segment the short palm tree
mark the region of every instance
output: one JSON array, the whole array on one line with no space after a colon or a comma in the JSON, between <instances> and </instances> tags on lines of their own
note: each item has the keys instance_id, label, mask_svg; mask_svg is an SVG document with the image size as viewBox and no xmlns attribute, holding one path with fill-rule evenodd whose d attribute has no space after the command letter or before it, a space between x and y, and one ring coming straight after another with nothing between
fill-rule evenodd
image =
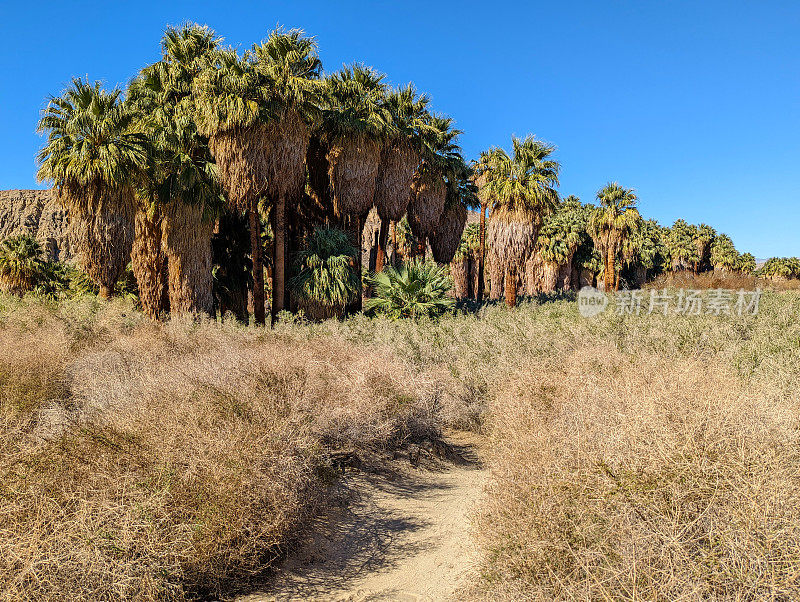
<instances>
[{"instance_id":1,"label":"short palm tree","mask_svg":"<svg viewBox=\"0 0 800 602\"><path fill-rule=\"evenodd\" d=\"M446 312L451 311L455 304L454 299L447 296L453 284L447 269L432 262L425 262L417 260L397 268L390 266L368 279L369 284L373 287L374 296L365 302L365 313L369 315L382 315L391 319L416 318L434 318Z\"/></svg>"},{"instance_id":2,"label":"short palm tree","mask_svg":"<svg viewBox=\"0 0 800 602\"><path fill-rule=\"evenodd\" d=\"M297 256L295 263L296 274L289 282L291 290L308 316L314 319L324 319L342 314L348 304L352 303L360 293L360 282L355 267L356 248L345 231L335 228L320 227L314 230Z\"/></svg>"},{"instance_id":3,"label":"short palm tree","mask_svg":"<svg viewBox=\"0 0 800 602\"><path fill-rule=\"evenodd\" d=\"M85 271L99 287L100 298L107 298L113 293L114 285L128 262L133 234L134 193L131 177L145 168L148 160L147 139L139 129L133 114L122 104L119 90L105 91L99 83L90 84L76 77L60 97L52 97L38 125L38 131L47 133L47 143L37 156L39 163L38 177L40 181L53 181L58 199L69 211L78 243L78 250Z\"/></svg>"},{"instance_id":4,"label":"short palm tree","mask_svg":"<svg viewBox=\"0 0 800 602\"><path fill-rule=\"evenodd\" d=\"M560 164L551 157L556 147L531 136L521 139L512 136L512 154L507 154L502 148L491 151L493 158L486 170L487 181L484 192L492 201L492 212L487 233L492 255L492 264L503 276L505 283L505 299L508 307L516 306L519 273L526 260L532 255L543 219L557 208L559 198L557 190Z\"/></svg>"},{"instance_id":5,"label":"short palm tree","mask_svg":"<svg viewBox=\"0 0 800 602\"><path fill-rule=\"evenodd\" d=\"M594 211L589 221L588 230L603 260L605 287L605 291L618 290L619 282L616 276L616 258L621 252L626 241L636 230L641 222L641 217L636 207L637 199L633 189L625 189L616 182L609 184L597 193L597 198L600 204Z\"/></svg>"},{"instance_id":6,"label":"short palm tree","mask_svg":"<svg viewBox=\"0 0 800 602\"><path fill-rule=\"evenodd\" d=\"M6 292L21 296L33 288L37 280L44 273L45 265L42 259L43 253L40 243L29 235L20 235L3 240L0 244L0 288Z\"/></svg>"}]
</instances>

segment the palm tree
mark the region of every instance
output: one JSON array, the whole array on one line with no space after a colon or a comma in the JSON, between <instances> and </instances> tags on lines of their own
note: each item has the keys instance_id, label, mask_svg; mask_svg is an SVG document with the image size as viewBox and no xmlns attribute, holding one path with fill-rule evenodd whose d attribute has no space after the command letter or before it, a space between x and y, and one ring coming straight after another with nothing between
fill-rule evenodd
<instances>
[{"instance_id":1,"label":"palm tree","mask_svg":"<svg viewBox=\"0 0 800 602\"><path fill-rule=\"evenodd\" d=\"M256 69L266 74L269 83L270 135L270 146L264 150L267 154L267 179L268 193L272 201L272 228L274 236L273 269L272 322L286 305L288 298L286 284L288 245L288 233L287 212L293 219L297 216L304 192L306 180L306 157L310 141L312 126L319 116L322 86L319 80L322 67L315 38L308 37L299 29L286 30L279 28L269 34L266 41L252 47ZM263 280L263 271L259 265L259 278ZM251 230L254 217L251 212Z\"/></svg>"},{"instance_id":2,"label":"palm tree","mask_svg":"<svg viewBox=\"0 0 800 602\"><path fill-rule=\"evenodd\" d=\"M409 193L417 170L422 160L421 131L426 128L427 106L430 101L426 95L418 95L412 84L389 92L383 102L389 121L381 154L376 186L375 205L381 221L376 261L376 271L380 272L385 264L390 222L398 222L406 212L409 202Z\"/></svg>"},{"instance_id":3,"label":"palm tree","mask_svg":"<svg viewBox=\"0 0 800 602\"><path fill-rule=\"evenodd\" d=\"M426 247L426 240L433 235L445 209L448 192L448 174L451 180L464 163L457 139L462 132L454 127L454 120L445 116L427 115L426 124L421 134L423 160L416 173L411 186L407 217L418 243L415 254L424 255Z\"/></svg>"},{"instance_id":4,"label":"palm tree","mask_svg":"<svg viewBox=\"0 0 800 602\"><path fill-rule=\"evenodd\" d=\"M474 181L478 191L478 197L480 210L479 223L478 275L476 295L476 301L481 302L483 298L486 249L486 213L491 201L486 192L487 172L493 159L497 149L493 149L489 151L482 151L478 160L473 163Z\"/></svg>"},{"instance_id":5,"label":"palm tree","mask_svg":"<svg viewBox=\"0 0 800 602\"><path fill-rule=\"evenodd\" d=\"M445 165L444 176L446 187L445 207L437 223L429 237L433 258L437 262L441 264L449 264L452 260L458 249L467 219L467 207L473 207L478 204L476 186L472 183L473 175L471 169L458 152L453 152Z\"/></svg>"},{"instance_id":6,"label":"palm tree","mask_svg":"<svg viewBox=\"0 0 800 602\"><path fill-rule=\"evenodd\" d=\"M345 231L334 228L316 228L298 255L295 266L296 274L289 282L294 294L299 300L307 315L313 319L324 319L341 315L347 305L353 301L360 293L360 281L354 267L354 260L357 250Z\"/></svg>"},{"instance_id":7,"label":"palm tree","mask_svg":"<svg viewBox=\"0 0 800 602\"><path fill-rule=\"evenodd\" d=\"M625 242L638 227L641 221L640 215L636 207L637 197L632 189L625 189L615 182L608 184L597 193L597 198L600 203L599 207L595 209L589 221L588 230L595 244L603 259L605 287L605 291L618 290L619 283L616 274L615 260L621 251Z\"/></svg>"},{"instance_id":8,"label":"palm tree","mask_svg":"<svg viewBox=\"0 0 800 602\"><path fill-rule=\"evenodd\" d=\"M505 283L505 299L508 307L514 307L516 303L520 268L532 254L544 218L556 209L559 198L557 190L560 164L551 158L554 146L530 135L523 139L512 137L512 152L509 156L502 148L493 150L494 157L485 171L487 178L485 193L492 199L492 210L487 235L492 254L492 263L503 275Z\"/></svg>"},{"instance_id":9,"label":"palm tree","mask_svg":"<svg viewBox=\"0 0 800 602\"><path fill-rule=\"evenodd\" d=\"M140 183L136 219L136 232L132 257L134 272L139 284L140 301L145 312L154 317L166 310L163 292L166 286L170 311L177 313L213 313L211 239L214 221L222 203L207 138L198 133L193 114L192 86L201 71L208 66L220 39L209 28L187 23L178 28L167 28L162 39L162 60L144 68L130 84L127 102L136 113L151 142L152 160Z\"/></svg>"},{"instance_id":10,"label":"palm tree","mask_svg":"<svg viewBox=\"0 0 800 602\"><path fill-rule=\"evenodd\" d=\"M731 271L735 270L739 259L739 254L734 245L730 237L725 234L721 234L716 237L711 246L711 252L710 259L715 270L724 271Z\"/></svg>"},{"instance_id":11,"label":"palm tree","mask_svg":"<svg viewBox=\"0 0 800 602\"><path fill-rule=\"evenodd\" d=\"M695 246L696 244L698 260L695 265L695 273L699 273L701 270L705 269L709 262L710 256L710 247L716 235L715 229L702 222L696 229Z\"/></svg>"},{"instance_id":12,"label":"palm tree","mask_svg":"<svg viewBox=\"0 0 800 602\"><path fill-rule=\"evenodd\" d=\"M756 269L756 260L754 256L750 253L744 253L739 256L737 264L736 269L743 274L748 275L753 273Z\"/></svg>"},{"instance_id":13,"label":"palm tree","mask_svg":"<svg viewBox=\"0 0 800 602\"><path fill-rule=\"evenodd\" d=\"M32 236L23 234L19 236L4 239L0 245L0 288L6 292L21 296L32 289L38 279L44 271L45 265L42 258L43 252L40 243Z\"/></svg>"},{"instance_id":14,"label":"palm tree","mask_svg":"<svg viewBox=\"0 0 800 602\"><path fill-rule=\"evenodd\" d=\"M479 224L472 223L465 227L457 250L450 265L450 270L453 281L453 287L456 298L469 298L473 296L477 267L474 260L479 250Z\"/></svg>"},{"instance_id":15,"label":"palm tree","mask_svg":"<svg viewBox=\"0 0 800 602\"><path fill-rule=\"evenodd\" d=\"M628 265L633 265L636 288L642 288L646 282L648 273L655 269L659 260L661 232L660 227L656 221L652 219L650 220L642 221L637 229L633 231L623 245L622 255Z\"/></svg>"},{"instance_id":16,"label":"palm tree","mask_svg":"<svg viewBox=\"0 0 800 602\"><path fill-rule=\"evenodd\" d=\"M218 52L214 64L204 71L194 88L199 130L210 138L210 147L217 163L221 182L233 207L248 213L250 223L254 318L257 324L265 323L263 269L261 255L259 201L268 196L274 205L272 215L274 239L272 321L285 306L286 246L286 201L302 195L305 178L305 157L310 135L309 121L313 118L319 88L316 82L321 68L315 41L300 30L285 31L279 28L271 33L265 42L254 46L241 57L231 49Z\"/></svg>"},{"instance_id":17,"label":"palm tree","mask_svg":"<svg viewBox=\"0 0 800 602\"><path fill-rule=\"evenodd\" d=\"M572 259L585 233L588 220L587 212L576 197L570 196L561 203L557 210L545 219L537 240L535 256L538 261L532 265L540 269L531 271L540 273L527 274L529 282L528 293L533 294L534 288L546 292L553 292L559 286L569 288L571 283Z\"/></svg>"},{"instance_id":18,"label":"palm tree","mask_svg":"<svg viewBox=\"0 0 800 602\"><path fill-rule=\"evenodd\" d=\"M674 223L669 232L668 241L672 262L672 267L673 271L682 270L691 267L696 272L696 267L701 260L701 256L698 251L698 245L697 241L699 233L696 227L688 223L682 219L678 219Z\"/></svg>"},{"instance_id":19,"label":"palm tree","mask_svg":"<svg viewBox=\"0 0 800 602\"><path fill-rule=\"evenodd\" d=\"M356 259L358 273L360 279L361 269L363 223L376 198L379 170L381 163L381 151L389 129L390 118L384 100L386 86L383 82L384 76L370 67L356 64L349 67L345 66L327 79L323 104L322 123L319 137L320 153L325 152L323 165L327 165L329 187L334 213L337 219L349 219L358 251ZM318 197L324 198L324 191L317 191ZM312 176L312 180L320 182L320 176ZM360 309L361 295L355 302Z\"/></svg>"},{"instance_id":20,"label":"palm tree","mask_svg":"<svg viewBox=\"0 0 800 602\"><path fill-rule=\"evenodd\" d=\"M368 279L375 292L374 297L368 299L365 305L365 313L385 316L391 319L416 318L434 318L453 309L455 301L447 294L453 286L447 268L434 263L417 260L403 265L399 268L388 267L382 272Z\"/></svg>"},{"instance_id":21,"label":"palm tree","mask_svg":"<svg viewBox=\"0 0 800 602\"><path fill-rule=\"evenodd\" d=\"M52 97L38 125L38 132L47 132L47 143L37 156L39 162L38 179L52 181L55 186L58 200L69 211L76 236L84 270L99 287L99 297L106 299L112 294L113 287L128 261L132 240L134 203L132 175L144 169L148 160L147 139L137 128L133 114L122 105L119 90L105 91L98 82L91 84L76 77L60 97Z\"/></svg>"}]
</instances>

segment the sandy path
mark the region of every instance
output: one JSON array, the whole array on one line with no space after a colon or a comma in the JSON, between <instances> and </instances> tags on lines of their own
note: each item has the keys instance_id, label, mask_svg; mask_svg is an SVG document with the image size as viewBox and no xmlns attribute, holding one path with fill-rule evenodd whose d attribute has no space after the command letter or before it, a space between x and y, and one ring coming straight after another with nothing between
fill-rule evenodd
<instances>
[{"instance_id":1,"label":"sandy path","mask_svg":"<svg viewBox=\"0 0 800 602\"><path fill-rule=\"evenodd\" d=\"M455 463L448 462L438 471L408 468L405 463L394 473L354 472L342 479L343 495L342 505L313 528L314 537L301 553L287 561L269 590L239 598L239 602L251 602L315 600L356 602L382 600L417 602L447 600L463 582L473 565L475 549L470 534L469 516L481 494L485 473L478 460L473 442L462 435L449 441L466 460Z\"/></svg>"}]
</instances>

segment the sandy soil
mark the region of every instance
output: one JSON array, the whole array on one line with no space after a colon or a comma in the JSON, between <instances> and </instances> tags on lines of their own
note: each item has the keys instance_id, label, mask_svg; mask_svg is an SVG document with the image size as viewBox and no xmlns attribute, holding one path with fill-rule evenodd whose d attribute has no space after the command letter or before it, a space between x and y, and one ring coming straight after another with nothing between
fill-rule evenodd
<instances>
[{"instance_id":1,"label":"sandy soil","mask_svg":"<svg viewBox=\"0 0 800 602\"><path fill-rule=\"evenodd\" d=\"M239 598L237 602L251 602L315 600L356 602L382 600L414 602L448 600L469 576L475 557L475 550L470 535L470 514L481 494L485 472L478 458L476 438L458 433L447 440L459 454L456 461L444 461L437 469L414 468L406 461L398 461L396 470L376 472L354 471L342 479L341 504L312 529L313 539L307 542L301 551L286 562L269 589Z\"/></svg>"}]
</instances>

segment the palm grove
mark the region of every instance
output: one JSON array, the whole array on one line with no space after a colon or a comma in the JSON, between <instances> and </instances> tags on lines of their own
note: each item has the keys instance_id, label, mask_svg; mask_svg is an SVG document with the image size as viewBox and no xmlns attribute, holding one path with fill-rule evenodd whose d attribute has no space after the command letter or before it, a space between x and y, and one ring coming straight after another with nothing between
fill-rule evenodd
<instances>
[{"instance_id":1,"label":"palm grove","mask_svg":"<svg viewBox=\"0 0 800 602\"><path fill-rule=\"evenodd\" d=\"M39 156L39 179L52 182L60 202L68 209L82 268L102 298L109 297L129 264L135 278L141 309L154 318L171 313L233 313L241 319L265 323L265 271L271 284L270 305L273 321L280 311L302 309L309 317L322 318L360 310L365 289L370 297L363 309L400 317L447 309L448 269L423 261L428 251L439 266L451 265L456 297L504 297L510 307L520 295L603 282L608 291L625 283L641 285L647 277L668 269L754 270L753 256L739 255L729 238L704 225L697 228L679 220L670 230L640 218L634 191L611 183L599 192L597 207L558 194L560 164L553 158L554 147L532 136L512 140L511 152L493 147L468 165L462 156L453 119L432 111L429 98L410 85L393 89L374 68L355 64L324 75L315 40L298 30L276 29L262 42L241 53L226 47L211 29L191 24L165 30L161 60L140 70L124 90L106 91L97 83L75 79L62 96L51 98L38 127L47 137ZM30 288L32 276L14 276L27 265L11 247L0 250L0 277L18 291ZM380 218L372 276L362 283L362 234L370 210ZM465 228L469 208L480 208L480 223Z\"/></svg>"}]
</instances>

